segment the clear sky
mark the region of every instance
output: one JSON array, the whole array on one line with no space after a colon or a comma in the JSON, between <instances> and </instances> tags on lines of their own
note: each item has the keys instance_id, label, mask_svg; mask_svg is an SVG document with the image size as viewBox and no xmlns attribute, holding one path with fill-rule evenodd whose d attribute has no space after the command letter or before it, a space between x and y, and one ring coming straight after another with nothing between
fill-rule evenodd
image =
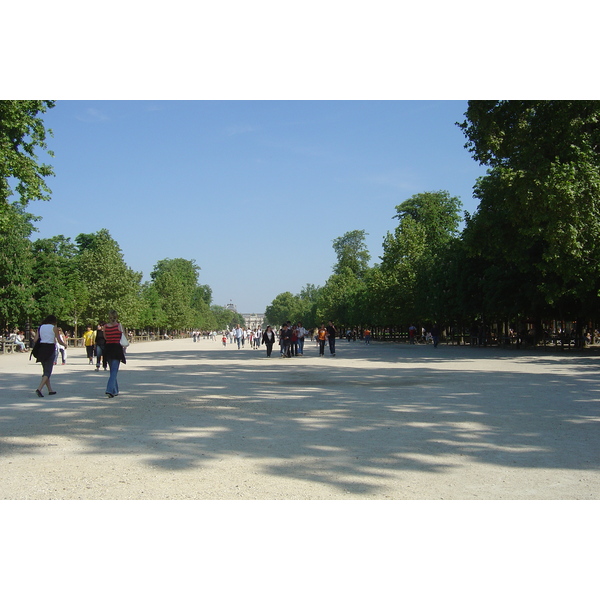
<instances>
[{"instance_id":1,"label":"clear sky","mask_svg":"<svg viewBox=\"0 0 600 600\"><path fill-rule=\"evenodd\" d=\"M455 123L463 119L467 101L113 101L62 101L45 114L45 122L55 135L49 141L56 176L49 179L53 200L31 204L31 212L42 217L36 238L62 234L73 239L80 233L92 233L106 227L121 247L126 263L148 280L155 263L164 258L194 259L200 267L200 283L211 286L214 304L235 303L240 312L263 312L277 294L287 291L298 293L305 284L324 285L336 260L331 241L349 231L365 229L372 263L380 260L384 235L396 227L395 207L415 193L442 190L460 198L466 211L476 210L471 187L484 171L464 148L465 138Z\"/></svg>"}]
</instances>

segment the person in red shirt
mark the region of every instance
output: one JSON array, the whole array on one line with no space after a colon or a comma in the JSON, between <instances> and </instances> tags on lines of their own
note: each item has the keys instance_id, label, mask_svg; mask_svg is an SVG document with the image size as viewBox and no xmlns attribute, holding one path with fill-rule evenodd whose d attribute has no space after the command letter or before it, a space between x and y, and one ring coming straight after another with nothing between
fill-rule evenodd
<instances>
[{"instance_id":1,"label":"person in red shirt","mask_svg":"<svg viewBox=\"0 0 600 600\"><path fill-rule=\"evenodd\" d=\"M105 394L110 398L118 396L119 390L117 378L120 363L126 363L125 353L121 343L121 337L123 333L122 325L118 321L118 313L112 309L109 313L109 321L104 326L104 336L106 341L104 349L104 357L110 369L110 374Z\"/></svg>"}]
</instances>

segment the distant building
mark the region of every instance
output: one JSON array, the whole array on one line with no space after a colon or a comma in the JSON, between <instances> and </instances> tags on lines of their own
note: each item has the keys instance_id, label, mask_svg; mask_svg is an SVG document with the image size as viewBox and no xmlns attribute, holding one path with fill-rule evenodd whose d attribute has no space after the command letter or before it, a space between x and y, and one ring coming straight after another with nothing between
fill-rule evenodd
<instances>
[{"instance_id":1,"label":"distant building","mask_svg":"<svg viewBox=\"0 0 600 600\"><path fill-rule=\"evenodd\" d=\"M265 314L255 313L241 313L241 315L244 319L247 328L254 329L258 327L262 328L265 318Z\"/></svg>"}]
</instances>

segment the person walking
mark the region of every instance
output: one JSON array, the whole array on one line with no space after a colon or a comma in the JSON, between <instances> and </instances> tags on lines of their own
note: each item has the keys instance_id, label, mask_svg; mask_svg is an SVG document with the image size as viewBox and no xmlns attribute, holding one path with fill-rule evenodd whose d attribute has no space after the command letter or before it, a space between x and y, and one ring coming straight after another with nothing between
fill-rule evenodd
<instances>
[{"instance_id":1,"label":"person walking","mask_svg":"<svg viewBox=\"0 0 600 600\"><path fill-rule=\"evenodd\" d=\"M333 324L334 323L330 320L327 327L328 339L330 354L335 357L335 345L337 330Z\"/></svg>"},{"instance_id":2,"label":"person walking","mask_svg":"<svg viewBox=\"0 0 600 600\"><path fill-rule=\"evenodd\" d=\"M240 326L238 323L233 331L233 336L235 340L237 343L238 349L240 349L243 343L244 339L244 332Z\"/></svg>"},{"instance_id":3,"label":"person walking","mask_svg":"<svg viewBox=\"0 0 600 600\"><path fill-rule=\"evenodd\" d=\"M284 323L280 331L281 357L291 358L291 337L292 333L290 327L289 329L288 323Z\"/></svg>"},{"instance_id":4,"label":"person walking","mask_svg":"<svg viewBox=\"0 0 600 600\"><path fill-rule=\"evenodd\" d=\"M59 339L62 345L56 344L56 350L54 364L55 365L57 364L59 353L62 358L62 365L66 365L67 355L67 340L62 328L58 327L58 333Z\"/></svg>"},{"instance_id":5,"label":"person walking","mask_svg":"<svg viewBox=\"0 0 600 600\"><path fill-rule=\"evenodd\" d=\"M301 322L298 322L297 327L297 334L298 354L303 356L304 352L304 344L306 335L309 333L303 326Z\"/></svg>"},{"instance_id":6,"label":"person walking","mask_svg":"<svg viewBox=\"0 0 600 600\"><path fill-rule=\"evenodd\" d=\"M124 331L118 320L118 314L114 309L108 312L109 320L104 326L104 335L105 339L104 354L104 359L109 366L110 374L105 394L110 398L118 396L119 392L117 377L120 363L126 364L125 352L121 344L121 336Z\"/></svg>"},{"instance_id":7,"label":"person walking","mask_svg":"<svg viewBox=\"0 0 600 600\"><path fill-rule=\"evenodd\" d=\"M368 345L370 344L371 336L371 330L368 328L367 327L364 331L364 340L366 345Z\"/></svg>"},{"instance_id":8,"label":"person walking","mask_svg":"<svg viewBox=\"0 0 600 600\"><path fill-rule=\"evenodd\" d=\"M87 357L90 365L93 364L93 358L95 342L94 343L95 337L95 333L89 325L83 335L84 343L86 350Z\"/></svg>"},{"instance_id":9,"label":"person walking","mask_svg":"<svg viewBox=\"0 0 600 600\"><path fill-rule=\"evenodd\" d=\"M273 346L275 342L275 334L270 325L268 325L262 337L262 341L266 348L266 357L270 357L272 352Z\"/></svg>"},{"instance_id":10,"label":"person walking","mask_svg":"<svg viewBox=\"0 0 600 600\"><path fill-rule=\"evenodd\" d=\"M256 329L254 337L254 345L256 349L259 349L261 344L263 335L261 334L263 333L260 326Z\"/></svg>"},{"instance_id":11,"label":"person walking","mask_svg":"<svg viewBox=\"0 0 600 600\"><path fill-rule=\"evenodd\" d=\"M60 338L57 326L57 320L55 316L49 315L38 329L34 338L34 345L32 351L32 355L36 357L36 362L41 362L43 373L40 384L36 390L37 397L43 397L42 390L45 385L47 387L49 395L53 395L57 393L52 388L50 381L56 354L56 345L62 346L63 342Z\"/></svg>"},{"instance_id":12,"label":"person walking","mask_svg":"<svg viewBox=\"0 0 600 600\"><path fill-rule=\"evenodd\" d=\"M100 365L101 359L103 354L106 341L103 329L103 323L99 323L97 327L96 335L95 339L96 349L96 371L100 371ZM105 371L107 366L104 366Z\"/></svg>"},{"instance_id":13,"label":"person walking","mask_svg":"<svg viewBox=\"0 0 600 600\"><path fill-rule=\"evenodd\" d=\"M319 356L324 356L324 352L325 344L327 340L328 332L323 322L318 330L317 334L317 338L319 350Z\"/></svg>"}]
</instances>

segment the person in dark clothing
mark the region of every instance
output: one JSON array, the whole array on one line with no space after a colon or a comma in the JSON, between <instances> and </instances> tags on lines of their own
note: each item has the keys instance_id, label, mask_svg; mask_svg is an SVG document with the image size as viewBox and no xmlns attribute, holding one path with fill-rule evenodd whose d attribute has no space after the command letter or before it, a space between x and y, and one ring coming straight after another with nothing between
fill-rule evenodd
<instances>
[{"instance_id":1,"label":"person in dark clothing","mask_svg":"<svg viewBox=\"0 0 600 600\"><path fill-rule=\"evenodd\" d=\"M328 340L330 352L332 356L335 356L335 343L337 331L331 320L330 320L326 328L328 335Z\"/></svg>"},{"instance_id":2,"label":"person in dark clothing","mask_svg":"<svg viewBox=\"0 0 600 600\"><path fill-rule=\"evenodd\" d=\"M291 357L291 338L292 332L287 323L282 326L280 333L281 353L281 357Z\"/></svg>"},{"instance_id":3,"label":"person in dark clothing","mask_svg":"<svg viewBox=\"0 0 600 600\"><path fill-rule=\"evenodd\" d=\"M266 353L267 357L271 357L272 350L275 340L275 334L273 331L271 326L269 325L264 332L262 337L262 341L266 348Z\"/></svg>"},{"instance_id":4,"label":"person in dark clothing","mask_svg":"<svg viewBox=\"0 0 600 600\"><path fill-rule=\"evenodd\" d=\"M49 394L52 395L56 394L51 385L50 380L55 360L57 346L63 346L64 342L60 339L56 316L50 315L44 321L36 333L32 350L32 355L36 358L36 362L40 362L43 369L43 373L40 384L35 391L38 397L43 397L42 390L45 385Z\"/></svg>"},{"instance_id":5,"label":"person in dark clothing","mask_svg":"<svg viewBox=\"0 0 600 600\"><path fill-rule=\"evenodd\" d=\"M100 364L102 356L104 353L104 349L106 341L105 339L103 327L104 327L104 323L100 323L97 327L96 335L95 339L96 367L96 371L100 371ZM107 367L105 362L104 368L106 371Z\"/></svg>"}]
</instances>

